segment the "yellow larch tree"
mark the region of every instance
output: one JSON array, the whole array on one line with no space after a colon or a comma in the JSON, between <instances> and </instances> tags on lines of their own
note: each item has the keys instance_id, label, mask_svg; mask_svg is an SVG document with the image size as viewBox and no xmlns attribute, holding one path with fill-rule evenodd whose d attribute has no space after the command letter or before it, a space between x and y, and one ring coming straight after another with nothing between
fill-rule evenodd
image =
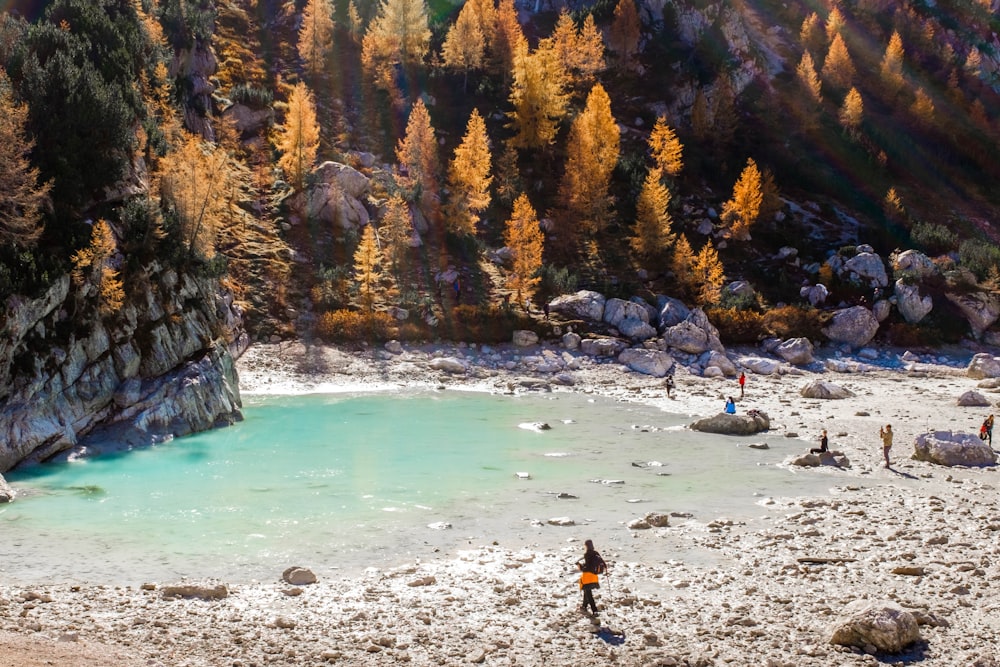
<instances>
[{"instance_id":1,"label":"yellow larch tree","mask_svg":"<svg viewBox=\"0 0 1000 667\"><path fill-rule=\"evenodd\" d=\"M485 36L477 13L477 5L470 0L462 7L455 23L449 28L442 47L442 59L445 67L461 71L463 75L463 94L467 91L468 71L482 68L484 63L485 47Z\"/></svg>"},{"instance_id":2,"label":"yellow larch tree","mask_svg":"<svg viewBox=\"0 0 1000 667\"><path fill-rule=\"evenodd\" d=\"M894 222L899 222L903 220L905 216L905 211L901 199L896 191L895 187L890 187L883 200L883 211L887 219Z\"/></svg>"},{"instance_id":3,"label":"yellow larch tree","mask_svg":"<svg viewBox=\"0 0 1000 667\"><path fill-rule=\"evenodd\" d=\"M619 129L611 110L610 98L602 85L598 83L591 90L584 109L574 121L569 133L566 150L567 156L565 173L559 187L559 203L578 227L570 231L570 237L576 236L580 232L587 236L592 236L606 227L612 203L609 191L612 173L618 161L620 150L620 136Z\"/></svg>"},{"instance_id":4,"label":"yellow larch tree","mask_svg":"<svg viewBox=\"0 0 1000 667\"><path fill-rule=\"evenodd\" d=\"M825 36L823 23L816 12L811 12L803 21L800 30L800 41L804 49L809 51L814 54L820 53L825 45Z\"/></svg>"},{"instance_id":5,"label":"yellow larch tree","mask_svg":"<svg viewBox=\"0 0 1000 667\"><path fill-rule=\"evenodd\" d=\"M850 137L857 139L859 135L861 125L864 115L864 109L863 100L860 94L856 88L852 87L845 97L843 104L841 107L838 118L841 125Z\"/></svg>"},{"instance_id":6,"label":"yellow larch tree","mask_svg":"<svg viewBox=\"0 0 1000 667\"><path fill-rule=\"evenodd\" d=\"M31 165L30 158L35 143L27 135L28 109L27 105L15 102L9 80L4 70L0 67L0 243L20 247L32 247L43 232L42 213L52 185L39 183L39 170Z\"/></svg>"},{"instance_id":7,"label":"yellow larch tree","mask_svg":"<svg viewBox=\"0 0 1000 667\"><path fill-rule=\"evenodd\" d=\"M451 198L448 212L446 217L449 228L455 233L471 235L475 234L480 212L490 205L491 165L492 158L489 146L489 141L484 121L477 109L473 109L462 142L455 150L454 157L449 166L448 181Z\"/></svg>"},{"instance_id":8,"label":"yellow larch tree","mask_svg":"<svg viewBox=\"0 0 1000 667\"><path fill-rule=\"evenodd\" d=\"M428 110L422 98L418 98L411 110L408 120L405 137L398 142L396 150L397 160L405 171L408 177L417 187L417 196L425 213L433 220L437 220L437 193L439 180L440 164L437 141Z\"/></svg>"},{"instance_id":9,"label":"yellow larch tree","mask_svg":"<svg viewBox=\"0 0 1000 667\"><path fill-rule=\"evenodd\" d=\"M816 71L813 59L809 52L805 51L796 70L797 79L811 100L817 104L822 103L821 84L819 77Z\"/></svg>"},{"instance_id":10,"label":"yellow larch tree","mask_svg":"<svg viewBox=\"0 0 1000 667\"><path fill-rule=\"evenodd\" d=\"M840 35L845 25L845 20L843 15L839 8L834 6L828 14L825 24L825 31L828 42L832 44L832 42L836 36Z\"/></svg>"},{"instance_id":11,"label":"yellow larch tree","mask_svg":"<svg viewBox=\"0 0 1000 667\"><path fill-rule=\"evenodd\" d=\"M276 146L282 154L277 164L286 175L290 184L297 190L302 190L307 175L315 163L318 152L320 136L315 103L313 95L305 83L300 82L292 88L285 113L284 124L278 129Z\"/></svg>"},{"instance_id":12,"label":"yellow larch tree","mask_svg":"<svg viewBox=\"0 0 1000 667\"><path fill-rule=\"evenodd\" d=\"M839 32L834 35L822 69L822 78L837 91L843 91L850 88L855 75L855 68L844 41Z\"/></svg>"},{"instance_id":13,"label":"yellow larch tree","mask_svg":"<svg viewBox=\"0 0 1000 667\"><path fill-rule=\"evenodd\" d=\"M410 249L410 241L413 234L413 227L408 204L397 192L387 200L380 224L380 236L385 245L384 255L389 261L394 275L398 278L406 265Z\"/></svg>"},{"instance_id":14,"label":"yellow larch tree","mask_svg":"<svg viewBox=\"0 0 1000 667\"><path fill-rule=\"evenodd\" d=\"M578 88L590 85L594 80L596 73L604 69L604 46L603 39L597 30L592 14L588 14L581 29L577 29L567 9L563 8L551 36L540 41L538 50L552 50L569 75L569 87Z\"/></svg>"},{"instance_id":15,"label":"yellow larch tree","mask_svg":"<svg viewBox=\"0 0 1000 667\"><path fill-rule=\"evenodd\" d=\"M498 11L494 0L467 0L467 4L471 4L473 8L473 17L484 37L484 48L487 53L491 52L495 35L498 18Z\"/></svg>"},{"instance_id":16,"label":"yellow larch tree","mask_svg":"<svg viewBox=\"0 0 1000 667\"><path fill-rule=\"evenodd\" d=\"M173 213L181 239L187 247L188 256L209 259L215 255L215 246L219 230L231 215L237 187L233 168L225 151L185 131L178 145L161 159L157 179L160 189L161 207Z\"/></svg>"},{"instance_id":17,"label":"yellow larch tree","mask_svg":"<svg viewBox=\"0 0 1000 667\"><path fill-rule=\"evenodd\" d=\"M581 85L587 86L594 82L597 74L605 69L605 46L603 36L596 26L594 18L592 13L588 13L579 31L576 45L577 55L574 67Z\"/></svg>"},{"instance_id":18,"label":"yellow larch tree","mask_svg":"<svg viewBox=\"0 0 1000 667\"><path fill-rule=\"evenodd\" d=\"M736 104L736 95L731 78L727 75L721 75L715 85L715 90L713 95L711 139L716 146L722 148L728 147L734 139L738 126L738 120Z\"/></svg>"},{"instance_id":19,"label":"yellow larch tree","mask_svg":"<svg viewBox=\"0 0 1000 667\"><path fill-rule=\"evenodd\" d=\"M749 230L759 217L763 197L761 173L753 159L748 158L747 163L734 187L731 199L724 203L721 216L722 222L728 226L732 237L738 240L750 240Z\"/></svg>"},{"instance_id":20,"label":"yellow larch tree","mask_svg":"<svg viewBox=\"0 0 1000 667\"><path fill-rule=\"evenodd\" d=\"M303 62L307 74L314 79L325 72L327 59L332 51L334 30L333 7L330 0L308 0L303 10L301 26L298 35L298 53Z\"/></svg>"},{"instance_id":21,"label":"yellow larch tree","mask_svg":"<svg viewBox=\"0 0 1000 667\"><path fill-rule=\"evenodd\" d=\"M356 4L354 0L349 0L347 11L347 22L348 32L352 40L356 43L360 43L364 32L364 25Z\"/></svg>"},{"instance_id":22,"label":"yellow larch tree","mask_svg":"<svg viewBox=\"0 0 1000 667\"><path fill-rule=\"evenodd\" d=\"M354 277L357 288L359 305L367 312L374 312L377 306L383 306L396 292L396 286L392 276L385 271L383 254L380 248L375 229L371 223L364 227L361 239L354 255Z\"/></svg>"},{"instance_id":23,"label":"yellow larch tree","mask_svg":"<svg viewBox=\"0 0 1000 667\"><path fill-rule=\"evenodd\" d=\"M914 101L910 108L910 112L920 125L926 128L932 126L935 121L935 106L929 94L922 87L917 89Z\"/></svg>"},{"instance_id":24,"label":"yellow larch tree","mask_svg":"<svg viewBox=\"0 0 1000 667\"><path fill-rule=\"evenodd\" d=\"M675 242L670 264L670 269L674 275L674 279L684 296L689 297L694 296L697 286L694 280L693 269L695 261L695 255L685 233L679 233Z\"/></svg>"},{"instance_id":25,"label":"yellow larch tree","mask_svg":"<svg viewBox=\"0 0 1000 667\"><path fill-rule=\"evenodd\" d=\"M889 100L894 100L904 87L903 68L904 50L902 40L898 32L894 30L886 49L880 67L880 75L883 87L884 97Z\"/></svg>"},{"instance_id":26,"label":"yellow larch tree","mask_svg":"<svg viewBox=\"0 0 1000 667\"><path fill-rule=\"evenodd\" d=\"M71 258L73 266L72 275L73 281L79 286L88 282L96 286L99 314L107 315L117 311L123 306L125 294L123 284L114 265L113 259L118 250L117 242L110 226L106 220L101 219L92 225L91 241L88 246L76 252Z\"/></svg>"},{"instance_id":27,"label":"yellow larch tree","mask_svg":"<svg viewBox=\"0 0 1000 667\"><path fill-rule=\"evenodd\" d=\"M648 173L638 198L636 206L636 218L630 243L632 249L640 259L646 262L657 261L674 242L677 236L672 232L672 221L669 211L671 195L669 189L662 184L662 171L658 168L653 168Z\"/></svg>"},{"instance_id":28,"label":"yellow larch tree","mask_svg":"<svg viewBox=\"0 0 1000 667\"><path fill-rule=\"evenodd\" d=\"M709 239L694 258L692 270L697 289L696 300L700 305L705 305L717 303L720 297L720 292L726 277L724 273L724 269L717 252Z\"/></svg>"},{"instance_id":29,"label":"yellow larch tree","mask_svg":"<svg viewBox=\"0 0 1000 667\"><path fill-rule=\"evenodd\" d=\"M630 67L639 50L641 35L641 22L635 0L619 0L614 12L614 17L608 33L608 46L616 55L620 66L624 68Z\"/></svg>"},{"instance_id":30,"label":"yellow larch tree","mask_svg":"<svg viewBox=\"0 0 1000 667\"><path fill-rule=\"evenodd\" d=\"M395 66L411 67L421 62L428 51L431 34L428 22L427 8L424 0L382 0L376 15L368 27L362 40L362 65L377 87L392 91Z\"/></svg>"},{"instance_id":31,"label":"yellow larch tree","mask_svg":"<svg viewBox=\"0 0 1000 667\"><path fill-rule=\"evenodd\" d=\"M781 197L773 172L769 167L762 170L762 181L761 185L762 199L759 214L759 219L773 219L776 214L780 211L784 203Z\"/></svg>"},{"instance_id":32,"label":"yellow larch tree","mask_svg":"<svg viewBox=\"0 0 1000 667\"><path fill-rule=\"evenodd\" d=\"M507 274L505 282L507 289L512 290L517 295L517 303L524 304L533 298L541 279L538 274L542 264L544 245L544 238L535 210L526 194L521 193L515 201L510 219L506 223L504 233L504 242L511 252L512 262L511 271Z\"/></svg>"},{"instance_id":33,"label":"yellow larch tree","mask_svg":"<svg viewBox=\"0 0 1000 667\"><path fill-rule=\"evenodd\" d=\"M504 87L508 86L514 65L515 50L518 43L525 40L524 34L518 19L518 14L513 0L500 0L496 13L496 18L490 43L491 47L490 60L490 70L494 73L502 75Z\"/></svg>"},{"instance_id":34,"label":"yellow larch tree","mask_svg":"<svg viewBox=\"0 0 1000 667\"><path fill-rule=\"evenodd\" d=\"M515 134L510 140L512 145L521 149L538 149L546 147L554 141L560 124L566 114L568 103L568 95L566 91L568 76L564 66L552 49L541 48L531 53L526 40L520 39L515 50L512 85L509 99L514 109L508 115L511 120L510 126Z\"/></svg>"},{"instance_id":35,"label":"yellow larch tree","mask_svg":"<svg viewBox=\"0 0 1000 667\"><path fill-rule=\"evenodd\" d=\"M659 116L655 123L648 140L649 149L655 165L662 173L672 177L678 176L683 167L683 146L673 129L667 124L665 116Z\"/></svg>"},{"instance_id":36,"label":"yellow larch tree","mask_svg":"<svg viewBox=\"0 0 1000 667\"><path fill-rule=\"evenodd\" d=\"M977 46L971 46L964 63L964 69L969 74L977 77L981 75L982 71L982 55Z\"/></svg>"}]
</instances>

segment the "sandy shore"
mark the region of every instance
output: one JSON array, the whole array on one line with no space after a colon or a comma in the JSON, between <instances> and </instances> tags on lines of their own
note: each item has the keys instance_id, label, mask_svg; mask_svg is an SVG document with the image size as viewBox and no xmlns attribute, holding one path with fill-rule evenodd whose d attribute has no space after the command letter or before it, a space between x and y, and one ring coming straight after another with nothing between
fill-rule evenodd
<instances>
[{"instance_id":1,"label":"sandy shore","mask_svg":"<svg viewBox=\"0 0 1000 667\"><path fill-rule=\"evenodd\" d=\"M153 582L141 588L85 585L24 586L0 579L0 666L79 665L386 665L404 663L423 665L727 665L804 666L899 664L1000 666L1000 516L996 468L947 468L910 459L914 436L929 429L975 430L990 408L958 408L956 397L979 384L966 376L962 356L899 360L899 351L884 351L873 361L842 358L849 373L835 373L816 366L767 376L748 373L747 393L739 409L757 408L771 415L772 431L814 440L821 427L829 430L831 447L851 459L850 470L828 470L831 491L824 497L766 500L755 520L735 524L724 517L674 518L670 527L633 532L632 538L717 553L711 566L678 559L634 562L621 559L613 542L596 544L616 566L598 594L603 626L577 613L579 597L571 567L586 536L568 527L564 549L539 553L521 544L474 544L466 551L347 578L294 587L279 579L290 563L276 563L274 581L257 583L195 582L227 585L228 597L214 600L165 598L164 587L180 582ZM254 347L238 362L243 392L282 393L399 387L440 386L495 391L527 391L537 360L561 354L559 348L420 347L394 354L381 349L347 350L286 344ZM553 384L552 391L591 392L654 405L682 414L705 415L720 411L725 396L740 393L734 379L704 379L679 369L674 399L666 398L661 380L635 373L615 363L575 357L570 386ZM903 655L873 655L828 644L832 621L852 600L889 600L917 615L923 640ZM801 399L799 388L817 376L852 390L855 397L832 401ZM883 467L878 428L890 422L897 432L891 470ZM461 375L428 369L431 358L461 357L470 369ZM828 564L803 564L805 558L846 559ZM759 351L730 351L735 361ZM979 388L994 403L998 390Z\"/></svg>"}]
</instances>

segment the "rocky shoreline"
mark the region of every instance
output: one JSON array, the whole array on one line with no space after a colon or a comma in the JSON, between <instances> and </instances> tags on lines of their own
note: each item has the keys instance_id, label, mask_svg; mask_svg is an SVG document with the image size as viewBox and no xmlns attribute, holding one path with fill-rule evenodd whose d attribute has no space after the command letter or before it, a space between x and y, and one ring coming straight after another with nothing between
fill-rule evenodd
<instances>
[{"instance_id":1,"label":"rocky shoreline","mask_svg":"<svg viewBox=\"0 0 1000 667\"><path fill-rule=\"evenodd\" d=\"M266 582L152 582L140 587L81 585L22 586L0 575L0 665L317 665L456 664L533 665L822 665L919 664L939 666L1000 665L1000 558L997 467L948 467L911 459L917 435L939 429L974 432L990 407L957 405L970 389L997 403L995 383L968 376L966 356L916 355L881 349L862 358L830 353L804 368L778 363L770 374L751 372L740 410L766 410L772 431L811 441L823 427L851 467L813 471L830 477L830 494L819 498L762 498L758 519L738 523L723 517L672 517L668 526L630 531L632 538L714 553L713 562L627 562L613 540L597 545L615 567L599 593L603 625L595 625L577 611L579 596L572 567L587 536L568 528L565 548L542 553L503 538L437 559L302 585L282 581L282 572L294 563L276 563L274 580ZM720 413L725 395L740 394L733 377L705 378L679 367L672 399L666 397L662 380L600 357L567 354L559 347L393 346L353 350L288 343L253 347L237 362L242 392L282 393L404 387L449 387L499 392L550 391L590 392L646 403L693 417ZM874 642L853 648L831 644L830 637L857 601L887 603L911 617L921 638L899 653L880 652ZM817 378L833 382L854 394L841 399L803 398L801 388ZM883 467L878 428L891 422L897 432L890 470ZM728 355L737 365L760 357L758 350L730 350ZM167 595L179 583L190 597Z\"/></svg>"}]
</instances>

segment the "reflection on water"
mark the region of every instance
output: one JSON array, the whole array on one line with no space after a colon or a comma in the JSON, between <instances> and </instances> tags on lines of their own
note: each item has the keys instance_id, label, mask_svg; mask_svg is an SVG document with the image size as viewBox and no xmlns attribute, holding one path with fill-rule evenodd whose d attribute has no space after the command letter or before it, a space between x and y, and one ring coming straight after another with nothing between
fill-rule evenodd
<instances>
[{"instance_id":1,"label":"reflection on water","mask_svg":"<svg viewBox=\"0 0 1000 667\"><path fill-rule=\"evenodd\" d=\"M685 431L682 418L651 408L569 394L517 397L448 391L439 393L249 397L245 420L235 426L142 449L12 471L7 479L20 494L16 502L0 510L0 580L83 580L132 582L181 576L219 576L231 581L274 577L290 564L307 564L315 569L384 566L496 540L510 547L562 548L569 537L598 533L629 548L624 522L651 511L689 513L705 523L719 516L746 517L761 515L760 497L821 494L838 481L819 471L791 472L776 465L804 444L783 438L727 438ZM553 528L548 519L569 516L577 528ZM759 450L740 445L766 439L772 449ZM547 422L549 430L525 430L519 424Z\"/></svg>"}]
</instances>

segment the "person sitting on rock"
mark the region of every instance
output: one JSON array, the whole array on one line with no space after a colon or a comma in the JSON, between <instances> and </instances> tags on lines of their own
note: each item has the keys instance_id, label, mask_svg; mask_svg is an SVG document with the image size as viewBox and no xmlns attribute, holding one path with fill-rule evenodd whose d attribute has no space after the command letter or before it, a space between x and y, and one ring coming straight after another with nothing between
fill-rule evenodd
<instances>
[{"instance_id":1,"label":"person sitting on rock","mask_svg":"<svg viewBox=\"0 0 1000 667\"><path fill-rule=\"evenodd\" d=\"M816 454L820 454L829 452L828 445L828 440L827 433L826 429L823 429L820 438L820 448L811 448L809 453Z\"/></svg>"},{"instance_id":2,"label":"person sitting on rock","mask_svg":"<svg viewBox=\"0 0 1000 667\"><path fill-rule=\"evenodd\" d=\"M736 407L734 399L730 396L726 402L725 407L725 412L728 414L736 414Z\"/></svg>"}]
</instances>

